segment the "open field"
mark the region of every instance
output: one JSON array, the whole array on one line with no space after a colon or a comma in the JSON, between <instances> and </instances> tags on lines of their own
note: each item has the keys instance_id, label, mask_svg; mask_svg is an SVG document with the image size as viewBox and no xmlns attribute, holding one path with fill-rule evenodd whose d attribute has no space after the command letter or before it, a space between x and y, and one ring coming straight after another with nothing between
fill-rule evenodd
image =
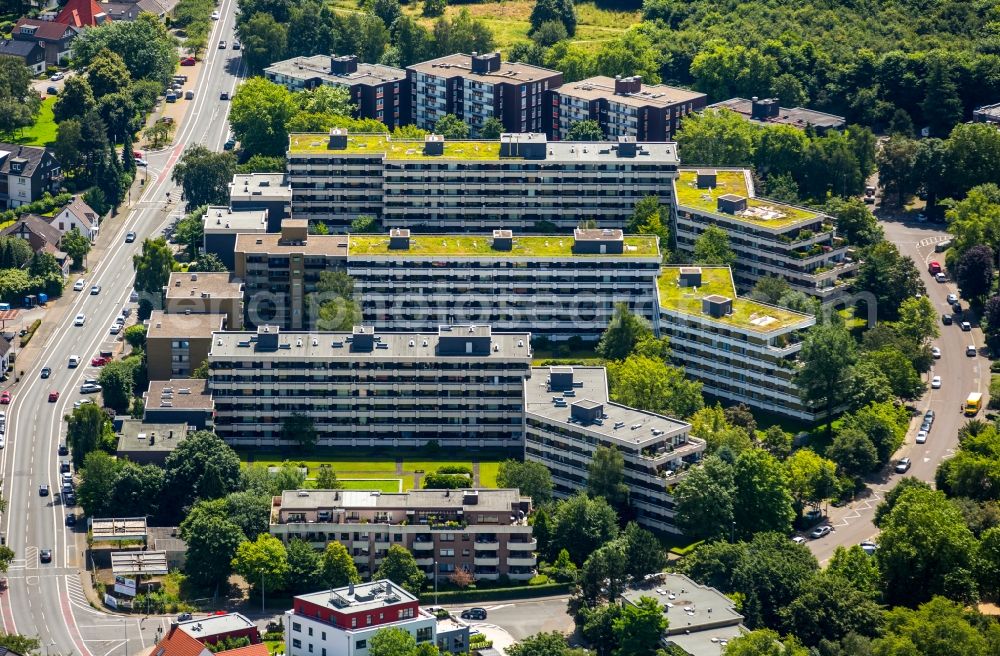
<instances>
[{"instance_id":1,"label":"open field","mask_svg":"<svg viewBox=\"0 0 1000 656\"><path fill-rule=\"evenodd\" d=\"M53 108L56 98L55 96L48 96L42 101L41 108L35 123L32 127L24 129L18 138L14 139L14 142L22 145L41 146L49 145L55 141L57 134L57 125L54 119Z\"/></svg>"}]
</instances>

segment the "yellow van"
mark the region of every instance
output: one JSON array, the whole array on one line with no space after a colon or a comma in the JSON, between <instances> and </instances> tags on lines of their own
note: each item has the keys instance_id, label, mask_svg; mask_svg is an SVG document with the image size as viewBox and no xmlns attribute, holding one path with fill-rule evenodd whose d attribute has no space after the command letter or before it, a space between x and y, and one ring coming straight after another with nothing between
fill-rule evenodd
<instances>
[{"instance_id":1,"label":"yellow van","mask_svg":"<svg viewBox=\"0 0 1000 656\"><path fill-rule=\"evenodd\" d=\"M983 395L978 392L969 394L965 403L964 412L965 416L975 416L982 409L982 399Z\"/></svg>"}]
</instances>

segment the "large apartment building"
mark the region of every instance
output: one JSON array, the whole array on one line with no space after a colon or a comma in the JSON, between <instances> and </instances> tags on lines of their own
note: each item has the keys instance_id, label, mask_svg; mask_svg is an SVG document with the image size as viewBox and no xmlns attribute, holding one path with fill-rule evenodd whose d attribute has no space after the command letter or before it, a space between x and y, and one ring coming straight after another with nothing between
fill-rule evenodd
<instances>
[{"instance_id":1,"label":"large apartment building","mask_svg":"<svg viewBox=\"0 0 1000 656\"><path fill-rule=\"evenodd\" d=\"M377 333L369 326L357 326L352 333L284 333L276 327L261 326L256 332L215 332L209 356L209 386L215 401L217 433L230 444L249 446L283 446L296 444L283 430L287 419L302 414L313 420L320 446L421 446L433 440L444 447L519 447L522 443L523 380L531 364L530 334L494 334L489 326L444 326L434 333Z\"/></svg>"},{"instance_id":2,"label":"large apartment building","mask_svg":"<svg viewBox=\"0 0 1000 656\"><path fill-rule=\"evenodd\" d=\"M412 552L419 566L430 579L434 576L436 562L438 577L447 577L457 570L464 570L479 580L496 580L502 575L516 581L526 581L535 574L537 544L527 519L532 507L530 498L522 496L517 489L492 489L422 490L414 489L407 492L394 493L354 490L288 490L273 499L270 522L270 533L285 542L295 538L304 540L317 549L324 549L329 542L339 541L347 548L363 577L375 573L391 546L401 546Z\"/></svg>"},{"instance_id":3,"label":"large apartment building","mask_svg":"<svg viewBox=\"0 0 1000 656\"><path fill-rule=\"evenodd\" d=\"M378 64L359 63L357 55L314 55L297 57L273 63L264 69L265 78L294 91L325 86L343 87L349 91L351 102L356 106L355 117L373 119L383 122L390 130L410 123L411 102L406 70Z\"/></svg>"},{"instance_id":4,"label":"large apartment building","mask_svg":"<svg viewBox=\"0 0 1000 656\"><path fill-rule=\"evenodd\" d=\"M499 229L484 235L453 234L443 235L412 234L407 229L394 229L383 235L309 235L302 220L286 221L282 235L240 235L236 249L236 276L246 282L252 326L266 321L290 329L321 329L307 295L314 292L322 271L344 270L352 277L365 321L382 330L434 330L440 325L459 323L487 323L502 331L527 331L556 340L577 336L595 341L606 327L617 303L624 303L655 325L658 315L654 286L662 258L657 237L623 235L620 229L576 229L572 235L522 235Z\"/></svg>"},{"instance_id":5,"label":"large apartment building","mask_svg":"<svg viewBox=\"0 0 1000 656\"><path fill-rule=\"evenodd\" d=\"M597 121L606 137L613 139L622 136L632 136L638 141L664 142L672 140L682 117L702 109L706 103L706 94L660 84L643 84L641 76L621 77L596 76L576 82L566 84L549 92L546 111L546 132L551 139L563 141L568 139L572 126L576 123L589 120Z\"/></svg>"},{"instance_id":6,"label":"large apartment building","mask_svg":"<svg viewBox=\"0 0 1000 656\"><path fill-rule=\"evenodd\" d=\"M656 195L664 205L673 205L673 183L679 162L675 143L639 142L628 136L613 142L548 142L544 134L503 134L498 141L449 141L438 135L428 135L424 141L396 140L385 134L349 135L346 130L335 129L329 134L291 134L288 155L288 176L292 190L292 213L295 217L325 222L342 231L359 215L372 215L389 227L404 227L419 231L464 231L503 228L534 231L557 230L569 232L584 222L592 222L598 227L623 228L638 199Z\"/></svg>"},{"instance_id":7,"label":"large apartment building","mask_svg":"<svg viewBox=\"0 0 1000 656\"><path fill-rule=\"evenodd\" d=\"M733 274L740 289L749 289L764 276L783 278L794 288L825 300L836 297L846 289L844 277L857 269L859 262L853 259L847 242L836 235L833 219L818 211L756 197L750 171L745 169L681 169L675 184L676 211L675 234L677 252L692 255L696 241L705 230L714 225L724 229L729 237L729 244L737 256Z\"/></svg>"},{"instance_id":8,"label":"large apartment building","mask_svg":"<svg viewBox=\"0 0 1000 656\"><path fill-rule=\"evenodd\" d=\"M226 315L217 313L179 314L170 314L155 309L147 322L146 352L148 376L150 380L165 380L189 377L207 359L214 331L226 330Z\"/></svg>"},{"instance_id":9,"label":"large apartment building","mask_svg":"<svg viewBox=\"0 0 1000 656\"><path fill-rule=\"evenodd\" d=\"M411 92L411 114L413 122L422 129L432 130L439 119L450 113L469 124L472 137L478 137L487 118L498 118L508 132L541 132L544 126L543 113L545 93L561 85L563 76L560 72L522 63L501 61L500 52L469 55L458 53L411 65L406 70Z\"/></svg>"},{"instance_id":10,"label":"large apartment building","mask_svg":"<svg viewBox=\"0 0 1000 656\"><path fill-rule=\"evenodd\" d=\"M776 414L811 421L817 418L816 412L802 403L793 379L805 331L815 324L816 317L738 297L729 267L673 267L664 267L658 286L661 334L669 337L672 357L677 365L683 367L687 376L702 382L704 392L732 403L741 403Z\"/></svg>"},{"instance_id":11,"label":"large apartment building","mask_svg":"<svg viewBox=\"0 0 1000 656\"><path fill-rule=\"evenodd\" d=\"M606 370L602 367L561 367L532 367L530 378L525 381L525 460L543 463L551 471L556 496L565 497L587 488L588 468L597 447L606 446L617 448L624 458L624 482L629 487L631 504L637 513L636 520L645 527L665 532L679 532L674 521L674 502L668 488L677 483L687 468L700 460L705 448L705 442L690 435L690 425L675 419L617 404L609 400Z\"/></svg>"}]
</instances>

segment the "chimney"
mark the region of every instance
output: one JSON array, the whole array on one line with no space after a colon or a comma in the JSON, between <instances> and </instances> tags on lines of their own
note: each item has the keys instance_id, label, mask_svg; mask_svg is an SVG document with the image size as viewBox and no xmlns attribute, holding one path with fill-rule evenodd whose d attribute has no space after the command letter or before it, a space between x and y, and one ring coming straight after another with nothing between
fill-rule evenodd
<instances>
[{"instance_id":1,"label":"chimney","mask_svg":"<svg viewBox=\"0 0 1000 656\"><path fill-rule=\"evenodd\" d=\"M348 132L346 128L331 128L329 135L328 146L328 150L345 150L347 147Z\"/></svg>"}]
</instances>

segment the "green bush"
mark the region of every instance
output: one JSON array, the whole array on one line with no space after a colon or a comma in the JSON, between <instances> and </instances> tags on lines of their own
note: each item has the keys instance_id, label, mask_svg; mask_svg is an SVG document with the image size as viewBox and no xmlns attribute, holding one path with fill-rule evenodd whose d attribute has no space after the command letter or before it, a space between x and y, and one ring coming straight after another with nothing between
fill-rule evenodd
<instances>
[{"instance_id":1,"label":"green bush","mask_svg":"<svg viewBox=\"0 0 1000 656\"><path fill-rule=\"evenodd\" d=\"M34 334L37 330L41 323L41 319L35 319L29 327L27 332L24 336L20 338L20 347L23 348L29 343Z\"/></svg>"},{"instance_id":2,"label":"green bush","mask_svg":"<svg viewBox=\"0 0 1000 656\"><path fill-rule=\"evenodd\" d=\"M538 574L530 579L528 582L528 586L535 586L544 585L550 583L549 577L543 574Z\"/></svg>"},{"instance_id":3,"label":"green bush","mask_svg":"<svg viewBox=\"0 0 1000 656\"><path fill-rule=\"evenodd\" d=\"M994 374L991 378L989 391L990 397L988 407L992 409L1000 409L1000 374Z\"/></svg>"},{"instance_id":4,"label":"green bush","mask_svg":"<svg viewBox=\"0 0 1000 656\"><path fill-rule=\"evenodd\" d=\"M673 547L668 551L672 554L682 557L689 555L692 551L702 544L703 544L703 541L698 541L683 547Z\"/></svg>"},{"instance_id":5,"label":"green bush","mask_svg":"<svg viewBox=\"0 0 1000 656\"><path fill-rule=\"evenodd\" d=\"M441 605L448 605L458 603L485 601L497 601L513 599L541 597L568 593L573 585L569 583L551 583L545 585L509 587L508 588L480 589L469 591L457 591L439 592L437 596L437 603ZM419 601L423 604L435 604L435 595L432 591L421 593Z\"/></svg>"},{"instance_id":6,"label":"green bush","mask_svg":"<svg viewBox=\"0 0 1000 656\"><path fill-rule=\"evenodd\" d=\"M996 373L1000 373L1000 360L994 360L996 361L992 361L990 366L991 372Z\"/></svg>"}]
</instances>

